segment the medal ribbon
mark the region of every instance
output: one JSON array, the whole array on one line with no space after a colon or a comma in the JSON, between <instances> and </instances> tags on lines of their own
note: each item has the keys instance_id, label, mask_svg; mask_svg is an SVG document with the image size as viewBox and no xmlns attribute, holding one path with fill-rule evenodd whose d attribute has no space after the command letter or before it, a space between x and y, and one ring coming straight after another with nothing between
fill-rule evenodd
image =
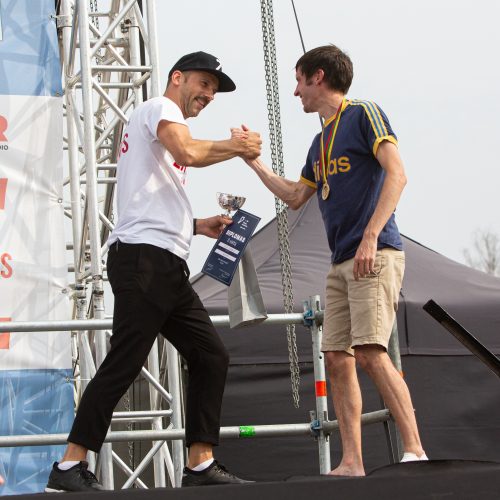
<instances>
[{"instance_id":1,"label":"medal ribbon","mask_svg":"<svg viewBox=\"0 0 500 500\"><path fill-rule=\"evenodd\" d=\"M327 156L325 156L324 137L324 128L322 132L320 144L321 149L320 160L320 168L323 173L323 181L325 185L327 182L327 175L326 170L329 166L331 158L331 154L337 130L341 115L343 110L345 99L343 99L341 104L334 117L335 125L332 124L330 132L327 141L327 145L328 151Z\"/></svg>"}]
</instances>

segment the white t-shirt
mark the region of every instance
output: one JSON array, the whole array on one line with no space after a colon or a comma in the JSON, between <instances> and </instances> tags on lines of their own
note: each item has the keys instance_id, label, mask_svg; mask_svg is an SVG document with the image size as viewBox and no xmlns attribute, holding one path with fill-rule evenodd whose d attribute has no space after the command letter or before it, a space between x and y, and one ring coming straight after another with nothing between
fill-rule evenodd
<instances>
[{"instance_id":1,"label":"white t-shirt","mask_svg":"<svg viewBox=\"0 0 500 500\"><path fill-rule=\"evenodd\" d=\"M192 219L192 209L184 188L187 174L186 166L178 165L168 150L162 145L157 136L158 123L162 120L187 125L180 109L173 101L163 96L148 100L135 109L124 132L117 168L117 223L108 240L108 246L118 240L127 243L146 243L168 250L183 259L187 260L193 232Z\"/></svg>"}]
</instances>

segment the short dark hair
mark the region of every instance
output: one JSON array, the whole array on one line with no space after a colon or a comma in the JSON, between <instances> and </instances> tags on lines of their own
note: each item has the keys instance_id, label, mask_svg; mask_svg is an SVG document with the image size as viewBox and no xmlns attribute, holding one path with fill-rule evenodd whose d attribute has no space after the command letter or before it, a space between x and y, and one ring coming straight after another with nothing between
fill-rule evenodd
<instances>
[{"instance_id":1,"label":"short dark hair","mask_svg":"<svg viewBox=\"0 0 500 500\"><path fill-rule=\"evenodd\" d=\"M348 55L333 44L315 48L307 52L297 61L296 70L300 70L308 80L321 68L324 72L326 82L331 89L347 94L353 79L353 67L352 62Z\"/></svg>"}]
</instances>

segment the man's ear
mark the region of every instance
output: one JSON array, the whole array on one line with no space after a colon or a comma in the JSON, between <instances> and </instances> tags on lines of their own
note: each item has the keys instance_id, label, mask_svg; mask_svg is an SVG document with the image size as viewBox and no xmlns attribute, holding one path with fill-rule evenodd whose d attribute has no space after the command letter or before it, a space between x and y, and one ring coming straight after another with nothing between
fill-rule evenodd
<instances>
[{"instance_id":1,"label":"man's ear","mask_svg":"<svg viewBox=\"0 0 500 500\"><path fill-rule=\"evenodd\" d=\"M181 71L177 70L176 70L172 73L171 77L171 81L175 86L179 86L182 80L183 73Z\"/></svg>"},{"instance_id":2,"label":"man's ear","mask_svg":"<svg viewBox=\"0 0 500 500\"><path fill-rule=\"evenodd\" d=\"M314 77L314 81L316 85L319 85L324 79L324 73L323 69L319 69L315 72Z\"/></svg>"}]
</instances>

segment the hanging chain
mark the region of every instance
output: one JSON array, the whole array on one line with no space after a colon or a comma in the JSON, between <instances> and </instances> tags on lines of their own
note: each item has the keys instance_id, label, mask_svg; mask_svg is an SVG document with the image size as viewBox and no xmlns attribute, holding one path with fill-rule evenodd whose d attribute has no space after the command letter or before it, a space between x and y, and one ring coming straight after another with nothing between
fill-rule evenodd
<instances>
[{"instance_id":1,"label":"hanging chain","mask_svg":"<svg viewBox=\"0 0 500 500\"><path fill-rule=\"evenodd\" d=\"M272 0L261 0L261 13L265 67L268 115L270 134L271 157L273 172L284 178L284 167L278 83L277 65ZM283 201L275 197L276 216L277 222L284 307L286 313L293 313L293 295L288 225L288 207ZM286 326L290 368L290 374L294 406L298 409L300 397L299 393L300 377L296 340L295 324Z\"/></svg>"}]
</instances>

